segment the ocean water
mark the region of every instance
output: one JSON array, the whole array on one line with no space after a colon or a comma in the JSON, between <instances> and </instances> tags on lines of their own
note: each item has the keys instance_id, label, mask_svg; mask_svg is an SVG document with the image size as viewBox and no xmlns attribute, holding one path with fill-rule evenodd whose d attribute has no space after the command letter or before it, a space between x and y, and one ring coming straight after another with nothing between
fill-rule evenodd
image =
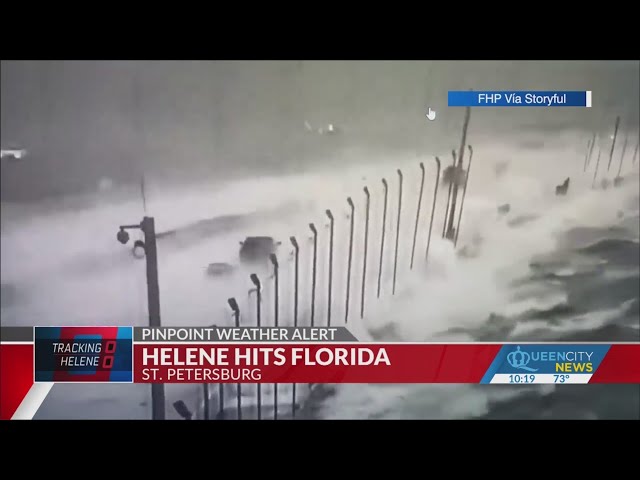
<instances>
[{"instance_id":1,"label":"ocean water","mask_svg":"<svg viewBox=\"0 0 640 480\"><path fill-rule=\"evenodd\" d=\"M351 314L348 325L358 338L400 341L640 341L639 202L640 192L639 161L632 162L633 148L638 140L637 102L638 64L605 67L579 64L573 68L523 66L539 73L538 81L514 76L517 68L494 72L487 68L474 81L459 82L460 67L434 64L416 70L439 79L425 97L443 114L433 127L417 115L425 99L406 109L407 99L384 100L397 108L377 117L372 106L365 121L338 108L311 106L313 125L342 118L343 134L333 137L307 132L302 121L291 126L291 143L284 150L301 161L263 169L218 170L221 174L173 181L169 174L151 169L146 184L146 213L155 216L158 230L179 232L158 240L162 324L168 325L232 324L226 301L231 296L238 298L246 324L253 323L248 272L238 265L238 242L248 235L271 235L283 242L278 252L281 265L281 322L291 322L292 252L288 239L293 234L301 244L300 323L308 322L310 306L310 221L319 229L318 295L316 305L316 325L327 321L327 208L336 217L332 314L333 326L344 320L349 196L356 205ZM117 180L77 193L40 199L3 201L1 241L2 325L146 325L145 265L114 239L118 225L137 222L145 214L137 187ZM636 386L335 385L316 389L299 415L314 418L640 418L640 389ZM463 112L438 105L439 91L472 83L477 88L538 88L541 82L556 88L599 86L603 100L599 109L491 111L473 110L468 139L474 154L457 249L441 238L447 189L440 185L428 263L425 254L436 170L435 155L441 159L443 168L451 162L451 150L458 147ZM149 387L144 385L64 385L55 385L36 418L149 418ZM386 64L371 78L360 72L355 79L376 78L357 99L363 106L401 81ZM365 185L372 194L364 319L359 319L363 266ZM167 404L182 398L196 412L202 407L202 387L195 385L167 385ZM389 182L389 201L380 299L376 298L383 198L382 177ZM399 193L397 168L404 173L396 293L391 295ZM410 269L411 246L420 184L420 161L425 165L426 179L418 229L415 267ZM205 275L210 262L227 262L236 267L231 275L222 279ZM264 321L272 322L272 283L267 272L259 272L265 284ZM614 179L619 166L623 138L629 139L621 169L623 183L617 188L601 188L602 179ZM611 167L607 169L615 115L623 116ZM590 165L585 169L586 142L596 130L598 142ZM568 195L560 198L553 193L566 177L572 178ZM279 135L260 131L277 152ZM283 410L290 391L285 385L280 391ZM509 202L510 212L501 216L496 207ZM593 179L598 150L601 157L595 184ZM627 94L626 103L614 94L617 89ZM229 147L241 167L243 156ZM411 130L400 128L413 115ZM255 127L245 126L246 137L251 137ZM250 404L253 389L243 389ZM339 98L348 99L346 86ZM271 398L268 385L262 395ZM169 418L178 418L169 406Z\"/></svg>"}]
</instances>

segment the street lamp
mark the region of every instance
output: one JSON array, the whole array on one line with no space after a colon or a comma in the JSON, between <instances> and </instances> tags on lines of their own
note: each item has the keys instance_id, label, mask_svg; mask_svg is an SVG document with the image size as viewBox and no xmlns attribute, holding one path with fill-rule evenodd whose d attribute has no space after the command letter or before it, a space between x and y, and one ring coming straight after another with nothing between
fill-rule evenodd
<instances>
[{"instance_id":1,"label":"street lamp","mask_svg":"<svg viewBox=\"0 0 640 480\"><path fill-rule=\"evenodd\" d=\"M130 238L129 233L125 230L130 229L141 229L141 225L124 225L126 226L121 226L117 236L118 241L123 244L127 244ZM139 239L134 242L132 251L135 258L140 259L145 257L146 253L146 246L145 241Z\"/></svg>"},{"instance_id":2,"label":"street lamp","mask_svg":"<svg viewBox=\"0 0 640 480\"><path fill-rule=\"evenodd\" d=\"M144 241L138 240L134 246L134 249L143 250L146 261L147 292L148 302L149 327L161 327L158 272L157 248L155 226L155 222L154 218L145 216L140 224L136 225L126 225L120 226L116 237L118 241L124 245L128 242L130 237L127 230L138 229L142 231L144 235ZM155 420L165 420L165 396L164 385L160 383L152 383L152 418Z\"/></svg>"}]
</instances>

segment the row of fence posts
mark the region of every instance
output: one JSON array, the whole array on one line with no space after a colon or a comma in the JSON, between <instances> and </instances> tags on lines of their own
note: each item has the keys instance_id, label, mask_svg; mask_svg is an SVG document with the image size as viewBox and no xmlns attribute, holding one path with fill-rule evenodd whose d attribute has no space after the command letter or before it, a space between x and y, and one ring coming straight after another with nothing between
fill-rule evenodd
<instances>
[{"instance_id":1,"label":"row of fence posts","mask_svg":"<svg viewBox=\"0 0 640 480\"><path fill-rule=\"evenodd\" d=\"M144 237L143 247L145 251L149 320L149 326L157 327L161 326L155 225L154 218L145 216L140 224L119 226L117 240L125 245L129 239L126 230L137 229L142 230ZM456 226L452 229L457 195L457 180L456 175L449 184L442 236L451 240L457 245L473 155L473 149L469 144L469 160L465 176L461 203ZM387 180L383 178L383 206L376 297L380 298L381 292L387 221L389 188ZM344 322L348 322L350 310L350 294L354 239L355 206L350 196L347 200L350 210L350 221L345 314ZM369 241L370 195L368 188L363 187L366 198L365 217L365 229L363 251L364 257L361 289L360 318L364 318L366 285L366 272ZM318 246L318 232L314 224L309 223L313 241L311 295L309 324L315 326L315 308L317 288ZM293 325L298 327L300 246L293 235L290 240L294 250L294 288ZM396 290L396 283L402 202L403 175L401 170L397 170L399 185L392 295ZM602 148L598 136L595 132L587 144L583 170L586 174L591 163L596 143L599 143L592 184L595 188L601 158ZM165 419L165 393L163 384L152 384L152 419ZM436 156L437 169L424 261L428 261L440 179L441 161ZM330 222L329 271L327 325L331 322L331 300L333 269L333 248L334 218L330 210L325 210ZM424 165L420 162L421 180L411 252L411 269L413 269L425 177ZM462 154L464 150L470 111L467 107L458 159L456 152L452 151L454 173L462 170ZM256 325L261 327L261 305L262 285L256 273L249 275L254 287L250 292L256 292ZM277 326L279 306L278 291L279 264L276 256L272 255L270 259L274 268L275 290L275 320ZM622 179L621 174L628 143L628 132L623 145L614 186L618 186ZM205 420L210 418L210 384L203 384L204 398L203 412ZM240 327L240 309L235 297L227 300L233 314L235 327ZM607 170L611 168L620 122L619 115L615 123ZM219 384L219 402L217 418L224 418L225 402L225 384ZM236 384L236 399L237 419L242 419L242 384ZM183 418L191 418L191 414L181 400L173 404ZM295 383L292 387L292 417L295 418L297 389ZM257 384L257 415L261 419L261 385ZM276 384L274 391L274 419L278 418L278 392ZM632 154L632 166L636 163L639 151L638 141ZM144 204L144 179L141 187Z\"/></svg>"},{"instance_id":2,"label":"row of fence posts","mask_svg":"<svg viewBox=\"0 0 640 480\"><path fill-rule=\"evenodd\" d=\"M455 231L451 226L447 232L447 222L453 225L456 201L458 194L457 175L450 181L442 236L449 239L455 244L457 242L468 183L473 150L471 146L467 146L469 153L469 162L462 187L463 191ZM352 305L352 295L353 257L355 245L354 233L356 218L356 206L351 196L346 200L349 211L349 222L346 272L344 325L348 324ZM364 208L364 224L362 250L363 255L359 312L360 319L364 318L366 301L367 272L370 236L371 200L369 188L365 185L363 192L365 197ZM335 218L331 210L327 209L325 214L329 222L328 244L326 326L332 325L333 286L334 274ZM382 221L379 239L379 251L376 299L381 297L386 242L389 199L389 184L386 178L382 178L383 192ZM398 189L391 294L396 295L400 245L404 179L402 170L396 169ZM318 271L318 230L313 222L308 225L312 238L309 326L316 326L316 310ZM419 166L421 174L415 221L411 242L410 269L414 267L426 175L424 164L420 162ZM299 293L300 245L295 236L290 236L290 242L294 249L293 326L299 326ZM425 261L428 261L438 195L438 188L441 178L441 160L435 156L436 169L435 180L425 251ZM279 278L280 268L276 254L271 254L270 261L273 268L274 290L273 294L275 327L279 325ZM250 292L255 292L256 302L256 326L261 326L262 284L257 274L251 273L250 278L255 288ZM220 419L225 418L224 405L225 384L219 384L219 410L216 418ZM262 397L261 384L256 384L256 402L257 418L262 420ZM235 298L227 300L233 312L236 326L240 326L240 308ZM297 402L297 385L293 384L291 395L291 418L296 418ZM238 383L236 387L237 399L237 419L242 419L242 404L241 387ZM274 406L273 419L278 419L278 385L274 384ZM469 109L467 109L463 130L461 149L465 148L466 131L469 123ZM459 162L456 166L456 154L454 150L453 161L454 172L464 172L462 165L462 154L458 158ZM204 386L205 407L209 400L209 387ZM204 419L210 419L209 407L204 408Z\"/></svg>"},{"instance_id":3,"label":"row of fence posts","mask_svg":"<svg viewBox=\"0 0 640 480\"><path fill-rule=\"evenodd\" d=\"M451 167L454 174L449 183L441 237L457 245L474 152L472 146L465 144L470 110L467 108L459 152L453 150ZM356 207L352 197L348 197L349 221L345 295L344 323L348 325L352 302L353 257L355 245L354 235L356 218ZM371 193L366 185L363 189L365 197L363 242L361 251L363 256L359 312L360 319L364 318L365 310L367 270L370 238ZM379 242L376 298L381 298L389 204L389 183L384 177L381 181L383 189L382 220ZM335 218L331 210L327 209L325 214L329 222L326 325L330 326L332 321L335 227ZM318 231L314 223L309 223L309 229L312 235L311 276L309 326L316 326L316 309L318 270ZM404 176L402 171L397 169L398 192L391 294L396 294L402 216ZM411 240L410 269L414 267L426 175L424 164L420 162L419 166L421 174L415 221ZM293 320L293 326L299 326L299 301L300 246L295 236L290 236L290 242L294 250ZM441 178L441 160L435 156L436 172L424 260L428 261L438 195L438 188ZM273 268L274 288L274 326L279 326L279 264L276 255L272 254L269 259ZM249 276L255 288L251 290L256 295L256 326L261 326L262 284L257 274L253 273ZM583 170L587 171L591 162L598 136L594 133L592 138L588 141ZM621 118L616 117L607 170L611 167ZM227 300L233 312L236 327L240 326L240 309L235 297ZM237 419L242 419L242 403L241 384L236 384L236 399ZM224 418L224 384L219 384L219 411L216 418ZM291 417L296 418L297 402L297 385L293 384L291 395ZM257 418L262 420L262 398L261 385L257 383ZM616 180L620 178L628 141L628 135L623 144ZM274 383L274 406L273 419L278 419L278 385ZM209 386L205 384L205 400L204 417L209 420L210 414L208 404ZM595 186L602 150L599 145L592 186ZM469 155L466 171L463 167L463 154L466 149ZM463 189L459 209L456 213L459 186ZM631 160L634 165L638 154L637 143ZM460 182L458 176L464 174L464 181Z\"/></svg>"},{"instance_id":4,"label":"row of fence posts","mask_svg":"<svg viewBox=\"0 0 640 480\"><path fill-rule=\"evenodd\" d=\"M587 146L583 168L583 173L587 172L591 163L595 145L598 143L598 149L592 182L592 188L595 188L597 180L602 152L602 145L599 136L594 132L592 136L587 142ZM623 164L628 145L629 136L628 131L625 136L621 152L616 175L613 181L613 186L618 186L622 183L623 177L621 176ZM609 155L609 159L607 165L607 172L609 172L613 161L616 143L620 126L620 115L615 118L614 130ZM635 165L637 159L640 142L637 142L632 156L632 165ZM608 187L608 182L605 177L602 181L603 188Z\"/></svg>"}]
</instances>

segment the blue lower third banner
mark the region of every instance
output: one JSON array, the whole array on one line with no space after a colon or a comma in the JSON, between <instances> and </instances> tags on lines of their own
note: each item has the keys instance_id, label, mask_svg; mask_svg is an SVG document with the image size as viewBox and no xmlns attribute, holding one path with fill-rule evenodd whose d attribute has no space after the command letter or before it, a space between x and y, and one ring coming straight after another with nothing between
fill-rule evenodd
<instances>
[{"instance_id":1,"label":"blue lower third banner","mask_svg":"<svg viewBox=\"0 0 640 480\"><path fill-rule=\"evenodd\" d=\"M34 344L34 352L35 382L120 382L131 383L133 379L133 327L35 327Z\"/></svg>"},{"instance_id":2,"label":"blue lower third banner","mask_svg":"<svg viewBox=\"0 0 640 480\"><path fill-rule=\"evenodd\" d=\"M592 106L592 91L448 91L448 107L590 107Z\"/></svg>"},{"instance_id":3,"label":"blue lower third banner","mask_svg":"<svg viewBox=\"0 0 640 480\"><path fill-rule=\"evenodd\" d=\"M487 370L480 383L487 384L532 384L571 383L584 384L588 383L606 355L610 348L610 344L567 344L557 345L543 344L537 345L531 344L513 345L509 344L502 346L495 358Z\"/></svg>"}]
</instances>

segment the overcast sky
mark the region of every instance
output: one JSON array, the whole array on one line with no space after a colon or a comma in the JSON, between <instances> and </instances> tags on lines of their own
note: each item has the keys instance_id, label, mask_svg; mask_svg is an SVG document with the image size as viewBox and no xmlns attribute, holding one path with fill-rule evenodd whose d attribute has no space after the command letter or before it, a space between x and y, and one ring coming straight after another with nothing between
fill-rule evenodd
<instances>
[{"instance_id":1,"label":"overcast sky","mask_svg":"<svg viewBox=\"0 0 640 480\"><path fill-rule=\"evenodd\" d=\"M30 199L94 188L103 176L120 183L139 178L142 172L180 181L203 175L222 175L253 167L265 170L294 170L317 160L309 153L319 145L311 143L303 128L305 120L316 126L329 122L344 126L350 142L399 148L405 145L419 148L426 142L458 137L459 126L452 128L445 121L425 132L422 117L427 105L444 108L448 89L594 89L594 110L541 112L540 108L518 116L523 123L573 122L590 129L614 112L623 116L627 124L638 123L639 62L314 62L304 61L256 62L170 61L3 61L1 67L1 148L24 147L31 153L25 162L2 165L2 199ZM491 122L479 122L481 129L514 123L505 115L495 116Z\"/></svg>"}]
</instances>

